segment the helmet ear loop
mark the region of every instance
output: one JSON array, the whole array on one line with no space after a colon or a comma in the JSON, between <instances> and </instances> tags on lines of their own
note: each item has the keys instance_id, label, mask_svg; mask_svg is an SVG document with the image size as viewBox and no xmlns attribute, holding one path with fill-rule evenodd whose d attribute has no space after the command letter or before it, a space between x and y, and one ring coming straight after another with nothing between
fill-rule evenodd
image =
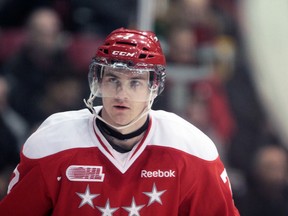
<instances>
[{"instance_id":1,"label":"helmet ear loop","mask_svg":"<svg viewBox=\"0 0 288 216\"><path fill-rule=\"evenodd\" d=\"M95 111L93 106L93 102L99 93L97 93L99 90L100 89L98 79L91 81L90 90L90 94L88 99L83 99L84 102L86 106L92 114L95 114Z\"/></svg>"},{"instance_id":2,"label":"helmet ear loop","mask_svg":"<svg viewBox=\"0 0 288 216\"><path fill-rule=\"evenodd\" d=\"M93 106L93 102L96 97L96 95L93 95L92 92L91 92L88 99L86 101L85 97L83 100L86 106L91 113L94 114L96 113L94 108Z\"/></svg>"}]
</instances>

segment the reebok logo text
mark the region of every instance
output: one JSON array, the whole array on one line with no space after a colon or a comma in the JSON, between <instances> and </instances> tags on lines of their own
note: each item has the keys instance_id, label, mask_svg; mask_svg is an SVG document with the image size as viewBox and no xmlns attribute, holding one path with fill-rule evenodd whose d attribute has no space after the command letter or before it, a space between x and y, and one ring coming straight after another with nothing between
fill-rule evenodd
<instances>
[{"instance_id":1,"label":"reebok logo text","mask_svg":"<svg viewBox=\"0 0 288 216\"><path fill-rule=\"evenodd\" d=\"M151 171L145 170L141 170L141 178L167 178L176 177L175 172L175 170L168 170L164 171L160 170Z\"/></svg>"}]
</instances>

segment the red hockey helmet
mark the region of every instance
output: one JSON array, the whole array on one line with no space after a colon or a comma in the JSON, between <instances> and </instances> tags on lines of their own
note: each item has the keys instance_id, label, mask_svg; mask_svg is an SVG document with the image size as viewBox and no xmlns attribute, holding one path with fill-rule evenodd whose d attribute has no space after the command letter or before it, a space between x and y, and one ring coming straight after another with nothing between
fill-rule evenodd
<instances>
[{"instance_id":1,"label":"red hockey helmet","mask_svg":"<svg viewBox=\"0 0 288 216\"><path fill-rule=\"evenodd\" d=\"M96 57L102 57L108 60L115 60L130 61L136 65L141 63L155 65L165 66L166 64L165 58L162 51L161 46L159 41L153 32L149 31L142 31L119 28L121 29L114 30L106 39L103 45L99 47L96 53Z\"/></svg>"},{"instance_id":2,"label":"red hockey helmet","mask_svg":"<svg viewBox=\"0 0 288 216\"><path fill-rule=\"evenodd\" d=\"M124 64L126 68L137 70L144 70L149 71L149 86L151 90L155 90L157 87L156 96L163 92L166 74L165 71L166 61L159 41L154 33L150 31L141 31L122 28L118 28L109 34L102 45L98 48L90 66L89 77L89 82L92 94L98 96L99 84L101 81L101 72L104 66L108 66L117 67Z\"/></svg>"}]
</instances>

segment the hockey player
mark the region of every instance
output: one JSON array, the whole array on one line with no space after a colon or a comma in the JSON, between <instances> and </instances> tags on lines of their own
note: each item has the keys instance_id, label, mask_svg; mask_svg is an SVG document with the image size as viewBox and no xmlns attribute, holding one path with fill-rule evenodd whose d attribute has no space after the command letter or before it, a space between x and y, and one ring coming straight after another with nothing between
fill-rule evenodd
<instances>
[{"instance_id":1,"label":"hockey player","mask_svg":"<svg viewBox=\"0 0 288 216\"><path fill-rule=\"evenodd\" d=\"M165 59L159 41L153 32L120 28L112 32L98 49L90 65L89 80L91 91L90 97L85 103L88 109L58 113L51 116L30 136L24 145L20 164L16 167L9 186L7 196L0 202L0 216L30 215L77 216L103 215L108 216L150 216L154 215L165 216L227 216L240 215L234 205L228 176L212 141L198 129L178 116L168 112L150 110L154 100L163 90L165 79ZM97 97L101 97L103 106L93 106L93 100Z\"/></svg>"}]
</instances>

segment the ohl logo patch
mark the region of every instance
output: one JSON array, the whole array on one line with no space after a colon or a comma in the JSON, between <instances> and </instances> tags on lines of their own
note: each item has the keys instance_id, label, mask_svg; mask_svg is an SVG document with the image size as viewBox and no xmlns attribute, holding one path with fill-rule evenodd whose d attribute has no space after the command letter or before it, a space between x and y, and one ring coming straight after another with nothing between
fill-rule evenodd
<instances>
[{"instance_id":1,"label":"ohl logo patch","mask_svg":"<svg viewBox=\"0 0 288 216\"><path fill-rule=\"evenodd\" d=\"M67 168L66 173L67 178L71 181L93 182L103 182L105 174L102 173L103 167L101 166L95 166L77 165L72 165Z\"/></svg>"}]
</instances>

